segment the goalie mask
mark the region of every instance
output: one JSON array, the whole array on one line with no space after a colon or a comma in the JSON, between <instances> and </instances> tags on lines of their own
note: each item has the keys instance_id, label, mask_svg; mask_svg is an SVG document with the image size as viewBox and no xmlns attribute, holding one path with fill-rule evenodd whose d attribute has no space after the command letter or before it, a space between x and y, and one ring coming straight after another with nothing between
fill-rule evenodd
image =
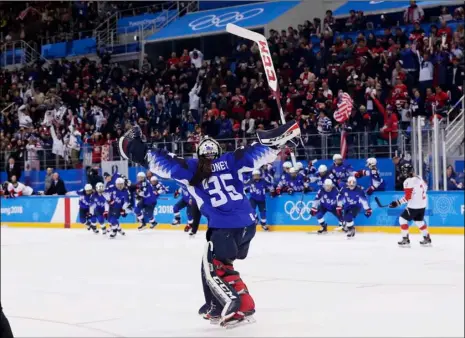
<instances>
[{"instance_id":1,"label":"goalie mask","mask_svg":"<svg viewBox=\"0 0 465 338\"><path fill-rule=\"evenodd\" d=\"M213 160L221 156L221 147L219 143L215 140L207 136L201 140L199 145L197 149L197 154L200 159L201 157Z\"/></svg>"}]
</instances>

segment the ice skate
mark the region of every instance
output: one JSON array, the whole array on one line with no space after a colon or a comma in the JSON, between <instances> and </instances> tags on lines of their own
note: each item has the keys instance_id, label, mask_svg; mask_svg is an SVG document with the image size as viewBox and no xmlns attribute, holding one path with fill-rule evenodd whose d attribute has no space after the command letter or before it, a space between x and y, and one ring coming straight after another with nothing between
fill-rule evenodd
<instances>
[{"instance_id":1,"label":"ice skate","mask_svg":"<svg viewBox=\"0 0 465 338\"><path fill-rule=\"evenodd\" d=\"M107 230L105 226L104 225L101 229L103 235L106 235L107 234Z\"/></svg>"},{"instance_id":2,"label":"ice skate","mask_svg":"<svg viewBox=\"0 0 465 338\"><path fill-rule=\"evenodd\" d=\"M264 231L269 231L269 227L265 224L262 224L261 226Z\"/></svg>"},{"instance_id":3,"label":"ice skate","mask_svg":"<svg viewBox=\"0 0 465 338\"><path fill-rule=\"evenodd\" d=\"M431 246L432 242L429 234L425 236L424 236L422 241L420 241L420 245L423 246Z\"/></svg>"},{"instance_id":4,"label":"ice skate","mask_svg":"<svg viewBox=\"0 0 465 338\"><path fill-rule=\"evenodd\" d=\"M350 226L347 230L347 238L353 238L355 235L355 228L353 225L351 228Z\"/></svg>"},{"instance_id":5,"label":"ice skate","mask_svg":"<svg viewBox=\"0 0 465 338\"><path fill-rule=\"evenodd\" d=\"M200 315L205 319L210 321L210 324L216 325L220 323L221 319L221 309L219 309L213 304L204 304L199 310L199 315Z\"/></svg>"},{"instance_id":6,"label":"ice skate","mask_svg":"<svg viewBox=\"0 0 465 338\"><path fill-rule=\"evenodd\" d=\"M319 234L326 234L328 232L327 229L327 225L328 224L325 223L321 224L321 228L316 232Z\"/></svg>"},{"instance_id":7,"label":"ice skate","mask_svg":"<svg viewBox=\"0 0 465 338\"><path fill-rule=\"evenodd\" d=\"M177 218L173 219L172 223L170 223L174 226L176 226L180 225L180 219L175 219Z\"/></svg>"},{"instance_id":8,"label":"ice skate","mask_svg":"<svg viewBox=\"0 0 465 338\"><path fill-rule=\"evenodd\" d=\"M92 225L91 225L90 221L87 221L85 224L87 228L88 232L89 231L92 229Z\"/></svg>"},{"instance_id":9,"label":"ice skate","mask_svg":"<svg viewBox=\"0 0 465 338\"><path fill-rule=\"evenodd\" d=\"M109 236L110 239L114 239L116 237L117 233L117 231L111 230L111 232Z\"/></svg>"},{"instance_id":10,"label":"ice skate","mask_svg":"<svg viewBox=\"0 0 465 338\"><path fill-rule=\"evenodd\" d=\"M100 233L99 232L98 227L97 229L96 225L92 225L92 231L96 234Z\"/></svg>"},{"instance_id":11,"label":"ice skate","mask_svg":"<svg viewBox=\"0 0 465 338\"><path fill-rule=\"evenodd\" d=\"M210 308L210 305L206 303L198 310L198 314L201 316L203 316L207 314Z\"/></svg>"},{"instance_id":12,"label":"ice skate","mask_svg":"<svg viewBox=\"0 0 465 338\"><path fill-rule=\"evenodd\" d=\"M150 229L154 229L158 224L158 221L157 223L154 219L153 221L150 221Z\"/></svg>"},{"instance_id":13,"label":"ice skate","mask_svg":"<svg viewBox=\"0 0 465 338\"><path fill-rule=\"evenodd\" d=\"M233 316L228 319L221 319L220 325L225 328L228 329L234 328L238 326L241 326L245 324L251 324L256 322L256 321L253 316L254 312L255 313L255 309L244 313L242 312L236 312Z\"/></svg>"},{"instance_id":14,"label":"ice skate","mask_svg":"<svg viewBox=\"0 0 465 338\"><path fill-rule=\"evenodd\" d=\"M120 235L125 236L125 232L120 228L119 227L117 231Z\"/></svg>"},{"instance_id":15,"label":"ice skate","mask_svg":"<svg viewBox=\"0 0 465 338\"><path fill-rule=\"evenodd\" d=\"M398 242L398 245L401 247L410 247L410 241L408 235L407 236L402 238L402 240Z\"/></svg>"},{"instance_id":16,"label":"ice skate","mask_svg":"<svg viewBox=\"0 0 465 338\"><path fill-rule=\"evenodd\" d=\"M189 232L191 230L191 226L190 225L186 225L184 229L184 232Z\"/></svg>"},{"instance_id":17,"label":"ice skate","mask_svg":"<svg viewBox=\"0 0 465 338\"><path fill-rule=\"evenodd\" d=\"M139 231L141 231L145 229L147 225L145 222L143 223L141 223L138 228Z\"/></svg>"},{"instance_id":18,"label":"ice skate","mask_svg":"<svg viewBox=\"0 0 465 338\"><path fill-rule=\"evenodd\" d=\"M189 237L192 238L194 238L196 234L197 233L195 233L191 230L189 233Z\"/></svg>"}]
</instances>

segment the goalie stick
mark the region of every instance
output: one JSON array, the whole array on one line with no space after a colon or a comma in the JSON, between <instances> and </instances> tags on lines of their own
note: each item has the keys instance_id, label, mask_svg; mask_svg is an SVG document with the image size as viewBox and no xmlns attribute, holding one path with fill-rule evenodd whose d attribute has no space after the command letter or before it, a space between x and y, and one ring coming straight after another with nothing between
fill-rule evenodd
<instances>
[{"instance_id":1,"label":"goalie stick","mask_svg":"<svg viewBox=\"0 0 465 338\"><path fill-rule=\"evenodd\" d=\"M231 23L226 24L226 31L237 36L253 41L258 45L260 54L268 84L273 96L275 97L280 114L281 122L284 126L286 123L283 110L281 105L280 98L280 92L277 75L275 71L268 44L266 38L260 34L241 27ZM297 162L295 155L293 151L291 151L291 157L294 168Z\"/></svg>"}]
</instances>

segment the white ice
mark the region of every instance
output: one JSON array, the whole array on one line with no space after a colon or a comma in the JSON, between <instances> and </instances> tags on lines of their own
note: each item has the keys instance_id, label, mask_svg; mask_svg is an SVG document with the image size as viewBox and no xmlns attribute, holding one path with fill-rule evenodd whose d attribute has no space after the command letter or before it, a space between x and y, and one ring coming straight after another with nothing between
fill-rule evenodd
<instances>
[{"instance_id":1,"label":"white ice","mask_svg":"<svg viewBox=\"0 0 465 338\"><path fill-rule=\"evenodd\" d=\"M210 324L196 314L204 301L200 278L200 262L205 240L203 232L191 240L185 233L176 231L127 231L127 237L111 240L82 230L48 229L17 229L1 227L1 303L17 337L118 337L201 336L227 337L238 336L423 336L464 336L464 236L433 235L433 247L425 248L419 246L420 235L411 235L412 245L410 249L397 247L399 236L383 234L359 234L351 241L341 235L316 236L304 233L258 233L252 243L248 259L235 262L256 301L256 323L228 330Z\"/></svg>"}]
</instances>

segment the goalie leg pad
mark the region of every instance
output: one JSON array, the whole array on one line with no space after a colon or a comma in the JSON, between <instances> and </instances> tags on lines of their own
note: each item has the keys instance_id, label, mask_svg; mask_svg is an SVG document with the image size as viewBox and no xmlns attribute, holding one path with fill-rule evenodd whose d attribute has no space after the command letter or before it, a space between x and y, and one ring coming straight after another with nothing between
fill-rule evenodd
<instances>
[{"instance_id":1,"label":"goalie leg pad","mask_svg":"<svg viewBox=\"0 0 465 338\"><path fill-rule=\"evenodd\" d=\"M237 311L244 313L249 313L255 310L255 304L253 299L249 293L248 289L246 285L243 281L238 271L235 271L232 264L225 264L218 260L213 259L213 263L217 276L221 278L224 282L228 284L240 298L240 305Z\"/></svg>"}]
</instances>

